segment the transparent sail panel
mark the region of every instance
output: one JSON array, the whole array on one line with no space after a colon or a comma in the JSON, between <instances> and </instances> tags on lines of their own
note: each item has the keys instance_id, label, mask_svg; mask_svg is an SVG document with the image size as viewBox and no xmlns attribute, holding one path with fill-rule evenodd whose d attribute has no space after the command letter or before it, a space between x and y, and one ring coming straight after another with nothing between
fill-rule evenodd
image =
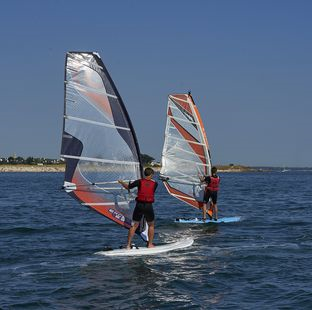
<instances>
[{"instance_id":1,"label":"transparent sail panel","mask_svg":"<svg viewBox=\"0 0 312 310\"><path fill-rule=\"evenodd\" d=\"M125 161L138 161L133 155L133 149L131 149L126 141L120 134L117 128L98 125L69 119L65 123L65 131L69 134L80 140L83 144L83 148L81 156L85 157L89 157L97 159L105 159ZM135 145L129 130L123 130L128 138L128 141L132 142L131 145L134 149Z\"/></svg>"}]
</instances>

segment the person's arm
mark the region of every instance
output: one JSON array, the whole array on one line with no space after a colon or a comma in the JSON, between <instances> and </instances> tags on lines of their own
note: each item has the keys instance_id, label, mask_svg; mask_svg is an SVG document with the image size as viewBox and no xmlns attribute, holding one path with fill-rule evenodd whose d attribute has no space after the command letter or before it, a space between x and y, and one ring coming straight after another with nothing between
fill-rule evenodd
<instances>
[{"instance_id":1,"label":"person's arm","mask_svg":"<svg viewBox=\"0 0 312 310\"><path fill-rule=\"evenodd\" d=\"M204 174L203 176L198 173L198 175L200 182L203 182L201 183L205 182L205 178Z\"/></svg>"},{"instance_id":2,"label":"person's arm","mask_svg":"<svg viewBox=\"0 0 312 310\"><path fill-rule=\"evenodd\" d=\"M122 180L118 180L118 184L119 182L125 189L129 190L129 186L128 183L127 183Z\"/></svg>"},{"instance_id":3,"label":"person's arm","mask_svg":"<svg viewBox=\"0 0 312 310\"><path fill-rule=\"evenodd\" d=\"M118 181L125 189L129 190L135 187L138 187L139 185L139 180L135 180L137 181L127 183L122 180L118 180Z\"/></svg>"}]
</instances>

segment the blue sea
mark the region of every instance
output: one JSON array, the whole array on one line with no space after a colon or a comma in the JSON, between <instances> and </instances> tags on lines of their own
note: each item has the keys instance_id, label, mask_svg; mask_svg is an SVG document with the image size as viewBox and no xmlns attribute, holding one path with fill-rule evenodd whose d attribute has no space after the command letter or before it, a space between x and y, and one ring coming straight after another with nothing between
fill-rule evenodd
<instances>
[{"instance_id":1,"label":"blue sea","mask_svg":"<svg viewBox=\"0 0 312 310\"><path fill-rule=\"evenodd\" d=\"M172 242L184 237L192 237L196 240L190 248L153 256L122 258L109 258L94 254L106 247L118 247L126 242L127 231L93 211L80 205L60 189L63 182L63 173L0 173L0 309L312 309L312 171L291 170L283 174L279 171L246 173L220 173L222 183L218 203L220 216L242 216L241 221L236 223L196 225L172 223L176 217L199 217L200 213L169 196L161 183L158 188L155 210L157 216L155 242L160 243ZM135 237L136 244L141 245L140 237Z\"/></svg>"}]
</instances>

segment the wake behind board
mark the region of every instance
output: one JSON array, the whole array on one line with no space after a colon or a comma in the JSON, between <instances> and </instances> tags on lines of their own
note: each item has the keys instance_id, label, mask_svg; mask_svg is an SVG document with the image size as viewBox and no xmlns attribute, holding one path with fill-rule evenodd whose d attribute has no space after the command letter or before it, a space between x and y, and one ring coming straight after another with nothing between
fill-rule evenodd
<instances>
[{"instance_id":1,"label":"wake behind board","mask_svg":"<svg viewBox=\"0 0 312 310\"><path fill-rule=\"evenodd\" d=\"M135 247L129 250L127 249L117 249L105 251L101 251L96 253L95 254L107 256L134 256L147 255L151 255L168 252L170 251L182 249L188 247L192 245L194 241L192 238L185 238L187 239L182 239L176 242L162 245L156 246L152 248L140 247L137 248Z\"/></svg>"},{"instance_id":2,"label":"wake behind board","mask_svg":"<svg viewBox=\"0 0 312 310\"><path fill-rule=\"evenodd\" d=\"M213 223L217 224L222 223L227 223L236 222L240 221L241 217L237 216L233 217L227 217L219 218L218 220L214 220L206 219L205 223L202 218L177 218L175 221L175 223L179 223L194 224L206 224Z\"/></svg>"}]
</instances>

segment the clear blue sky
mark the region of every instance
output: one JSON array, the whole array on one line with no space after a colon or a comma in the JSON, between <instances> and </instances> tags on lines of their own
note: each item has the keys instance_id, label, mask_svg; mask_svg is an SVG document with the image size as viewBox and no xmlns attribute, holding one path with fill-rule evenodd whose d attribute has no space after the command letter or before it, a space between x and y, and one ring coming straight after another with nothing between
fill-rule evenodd
<instances>
[{"instance_id":1,"label":"clear blue sky","mask_svg":"<svg viewBox=\"0 0 312 310\"><path fill-rule=\"evenodd\" d=\"M12 155L59 158L62 124L64 64L65 52L71 50L99 51L126 105L138 137L141 151L159 159L161 155L167 100L167 94L191 90L203 119L211 148L213 164L229 164L292 166L312 166L312 17L312 1L262 0L168 1L164 0L152 1L55 1L10 0L0 2L1 73L0 156Z\"/></svg>"}]
</instances>

